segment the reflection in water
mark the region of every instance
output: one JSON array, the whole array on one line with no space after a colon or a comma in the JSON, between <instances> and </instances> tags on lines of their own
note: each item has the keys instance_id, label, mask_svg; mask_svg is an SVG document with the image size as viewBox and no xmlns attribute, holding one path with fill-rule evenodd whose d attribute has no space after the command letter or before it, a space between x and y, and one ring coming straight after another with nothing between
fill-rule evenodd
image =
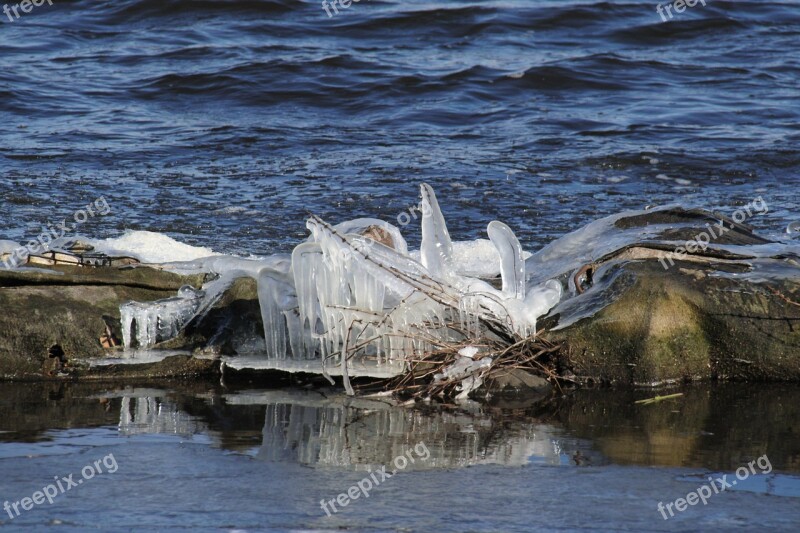
<instances>
[{"instance_id":1,"label":"reflection in water","mask_svg":"<svg viewBox=\"0 0 800 533\"><path fill-rule=\"evenodd\" d=\"M121 467L113 478L82 486L80 496L64 500L64 505L13 519L33 530L44 529L52 518L70 522L75 530L92 529L102 515L124 529L262 529L277 530L426 531L446 529L460 531L598 530L648 531L665 527L692 531L730 528L785 530L797 523L800 486L797 431L800 387L697 386L682 388L683 397L646 406L633 403L654 391L581 390L537 403L524 404L397 407L379 398L350 398L334 390L316 389L245 390L212 383L143 383L138 387L90 383L52 384L0 384L0 491L6 499L23 497L62 472L79 472L89 460L113 452ZM407 466L409 472L380 487L381 493L329 519L321 508L319 499L336 497L374 471L395 468L394 459L412 450L423 442L430 455ZM674 502L708 483L709 476L731 480L741 463L766 454L774 468L770 473L750 476L704 506L663 521L656 504ZM616 464L668 466L664 468L620 467ZM118 504L127 499L136 502L132 507Z\"/></svg>"},{"instance_id":2,"label":"reflection in water","mask_svg":"<svg viewBox=\"0 0 800 533\"><path fill-rule=\"evenodd\" d=\"M683 397L650 405L636 405L634 401L656 395L652 390L622 390L613 392L605 389L576 391L568 397L539 408L537 414L540 420L568 430L571 435L590 440L593 447L615 464L700 467L729 471L766 453L777 470L800 472L800 386L793 384L770 384L748 385L731 383L715 385L696 385L681 389Z\"/></svg>"},{"instance_id":3,"label":"reflection in water","mask_svg":"<svg viewBox=\"0 0 800 533\"><path fill-rule=\"evenodd\" d=\"M249 399L265 404L266 410L262 444L256 455L265 460L290 461L323 466L360 466L372 468L381 464L388 464L393 458L403 454L418 442L424 442L431 452L431 457L408 468L448 468L491 463L511 465L522 465L532 461L555 464L568 460L561 449L557 432L552 427L536 423L522 424L514 428L501 429L493 418L477 409L473 412L423 411L394 407L380 401L350 400L345 398L325 399L313 392L289 395L278 391L265 391Z\"/></svg>"},{"instance_id":4,"label":"reflection in water","mask_svg":"<svg viewBox=\"0 0 800 533\"><path fill-rule=\"evenodd\" d=\"M167 387L116 387L99 384L4 384L0 388L0 442L32 442L48 440L58 428L116 427L123 436L147 434L202 435L218 447L266 460L333 468L365 469L384 464L423 441L431 452L431 458L413 468L453 468L481 464L523 465L532 462L556 465L600 465L605 463L692 467L727 472L766 453L776 471L800 472L800 387L789 385L708 385L685 387L681 398L650 405L636 405L634 401L654 394L647 390L580 390L542 403L505 408L474 404L445 408L435 406L397 407L382 399L349 398L333 390L237 390L213 384L171 384Z\"/></svg>"},{"instance_id":5,"label":"reflection in water","mask_svg":"<svg viewBox=\"0 0 800 533\"><path fill-rule=\"evenodd\" d=\"M205 426L195 418L183 411L174 403L164 398L166 391L146 390L147 391L126 392L121 398L119 425L120 434L127 435L146 433L172 434L188 436L204 432Z\"/></svg>"}]
</instances>

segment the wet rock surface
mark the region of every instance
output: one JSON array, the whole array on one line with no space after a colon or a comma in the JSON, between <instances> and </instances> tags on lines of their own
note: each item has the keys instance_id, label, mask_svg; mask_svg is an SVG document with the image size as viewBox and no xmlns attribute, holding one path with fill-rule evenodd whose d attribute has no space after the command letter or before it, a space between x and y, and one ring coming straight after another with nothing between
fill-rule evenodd
<instances>
[{"instance_id":1,"label":"wet rock surface","mask_svg":"<svg viewBox=\"0 0 800 533\"><path fill-rule=\"evenodd\" d=\"M788 277L796 267L784 261L768 259L734 265L681 261L666 272L658 261L652 260L623 261L606 267L596 279L595 287L560 310L568 313L578 308L588 316L564 328L545 334L550 341L562 344L559 363L564 371L580 376L620 383L651 384L672 380L697 379L770 380L800 380L800 279ZM758 279L744 275L762 266L783 272L787 278Z\"/></svg>"},{"instance_id":2,"label":"wet rock surface","mask_svg":"<svg viewBox=\"0 0 800 533\"><path fill-rule=\"evenodd\" d=\"M57 370L47 363L49 349L56 344L62 347L67 361L67 369L70 375L81 375L85 373L76 362L86 359L105 357L119 350L103 348L99 338L107 331L104 316L112 318L119 333L119 305L129 300L148 301L171 296L183 285L202 283L202 276L181 276L149 268L128 269L72 267L49 267L48 271L43 269L11 271L0 270L0 309L5 310L0 315L0 375L6 379L32 379L54 377L42 374Z\"/></svg>"}]
</instances>

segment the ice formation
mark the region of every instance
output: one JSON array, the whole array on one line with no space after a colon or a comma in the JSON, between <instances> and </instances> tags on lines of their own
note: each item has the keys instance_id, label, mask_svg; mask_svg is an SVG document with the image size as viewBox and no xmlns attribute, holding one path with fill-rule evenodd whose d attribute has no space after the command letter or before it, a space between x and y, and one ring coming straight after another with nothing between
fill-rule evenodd
<instances>
[{"instance_id":1,"label":"ice formation","mask_svg":"<svg viewBox=\"0 0 800 533\"><path fill-rule=\"evenodd\" d=\"M112 255L132 255L145 262L156 263L171 261L189 261L214 255L214 251L207 248L195 247L175 240L163 234L147 231L136 231L128 230L120 237L102 240L86 240L97 250Z\"/></svg>"},{"instance_id":2,"label":"ice formation","mask_svg":"<svg viewBox=\"0 0 800 533\"><path fill-rule=\"evenodd\" d=\"M310 238L294 248L292 255L249 259L219 255L203 256L209 250L181 250L185 261L162 264L158 267L184 273L204 272L217 276L199 291L183 288L177 297L148 303L128 302L121 307L124 346L150 347L179 333L188 322L207 311L236 278L249 277L256 281L263 325L265 353L263 357L278 363L282 360L320 360L320 370L339 364L347 386L348 369L352 364L389 366L401 372L410 358L431 348L433 342L480 336L487 322L521 338L535 333L537 319L558 303L562 292L561 282L553 280L529 287L524 252L512 230L502 222L492 221L487 228L489 241L453 244L433 189L424 183L421 187L422 237L420 251L409 251L401 232L394 225L375 219L357 219L333 226L313 215L307 222ZM500 272L501 289L473 274L487 266L465 265L465 250L481 250L485 257L490 242L498 263L488 266L489 272ZM464 354L448 372L468 376L488 363ZM466 378L461 386L466 392L479 383L467 383ZM148 257L163 259L163 254L154 254L148 244Z\"/></svg>"},{"instance_id":3,"label":"ice formation","mask_svg":"<svg viewBox=\"0 0 800 533\"><path fill-rule=\"evenodd\" d=\"M150 348L158 342L174 338L196 313L205 295L204 291L197 291L189 286L184 286L178 292L177 297L144 303L136 302L129 302L120 306L121 326L124 347Z\"/></svg>"}]
</instances>

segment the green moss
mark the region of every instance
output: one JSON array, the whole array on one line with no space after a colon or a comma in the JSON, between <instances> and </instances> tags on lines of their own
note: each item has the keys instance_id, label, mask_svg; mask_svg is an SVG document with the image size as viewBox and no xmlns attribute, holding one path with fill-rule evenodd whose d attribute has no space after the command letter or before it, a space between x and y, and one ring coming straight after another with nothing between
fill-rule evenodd
<instances>
[{"instance_id":1,"label":"green moss","mask_svg":"<svg viewBox=\"0 0 800 533\"><path fill-rule=\"evenodd\" d=\"M635 277L635 283L629 283L630 279L618 278L609 289L620 295L594 316L547 337L563 344L561 365L578 375L616 382L651 383L669 380L723 378L730 379L800 380L800 307L786 301L786 295L797 295L800 282L791 280L756 284L740 278L711 276L713 266L683 268L677 266L665 272L655 260L624 264L626 275Z\"/></svg>"}]
</instances>

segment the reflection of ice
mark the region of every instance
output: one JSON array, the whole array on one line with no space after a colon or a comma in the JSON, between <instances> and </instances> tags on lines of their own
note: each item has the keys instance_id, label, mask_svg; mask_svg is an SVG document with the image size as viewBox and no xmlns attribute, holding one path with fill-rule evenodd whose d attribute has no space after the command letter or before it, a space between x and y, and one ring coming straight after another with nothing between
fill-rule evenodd
<instances>
[{"instance_id":1,"label":"reflection of ice","mask_svg":"<svg viewBox=\"0 0 800 533\"><path fill-rule=\"evenodd\" d=\"M351 401L326 399L315 393L288 393L278 390L225 397L228 403L267 404L262 444L257 453L258 458L274 461L294 461L305 464L326 466L369 467L384 464L405 453L420 442L424 442L431 454L428 460L416 463L408 468L450 468L481 464L523 465L532 462L557 465L564 462L555 437L555 428L541 424L520 424L515 428L497 427L497 422L487 415L480 413L459 414L439 411L428 413L394 407L378 401L361 400Z\"/></svg>"},{"instance_id":2,"label":"reflection of ice","mask_svg":"<svg viewBox=\"0 0 800 533\"><path fill-rule=\"evenodd\" d=\"M119 432L126 435L167 434L204 439L269 461L292 462L313 466L367 469L388 465L395 458L412 450L420 442L431 452L429 457L409 465L408 469L456 468L483 464L522 465L531 463L557 465L568 464L577 449L591 455L586 445L573 439L563 437L556 427L517 417L511 419L482 411L476 404L474 410L446 411L434 409L424 411L397 407L378 399L353 398L329 391L295 390L243 391L219 397L214 393L194 397L214 406L210 419L196 417L179 408L181 404L168 399L165 391L154 389L128 389L111 397L121 397ZM261 417L261 405L265 411L260 446L251 449L254 428L251 416ZM219 420L224 420L225 430L212 429ZM238 439L238 431L245 431L246 439ZM247 423L246 427L237 426L237 421Z\"/></svg>"},{"instance_id":3,"label":"reflection of ice","mask_svg":"<svg viewBox=\"0 0 800 533\"><path fill-rule=\"evenodd\" d=\"M164 434L193 435L204 429L204 425L200 423L193 417L180 409L174 404L160 397L135 395L135 394L122 396L120 414L119 431L124 435L157 433Z\"/></svg>"}]
</instances>

